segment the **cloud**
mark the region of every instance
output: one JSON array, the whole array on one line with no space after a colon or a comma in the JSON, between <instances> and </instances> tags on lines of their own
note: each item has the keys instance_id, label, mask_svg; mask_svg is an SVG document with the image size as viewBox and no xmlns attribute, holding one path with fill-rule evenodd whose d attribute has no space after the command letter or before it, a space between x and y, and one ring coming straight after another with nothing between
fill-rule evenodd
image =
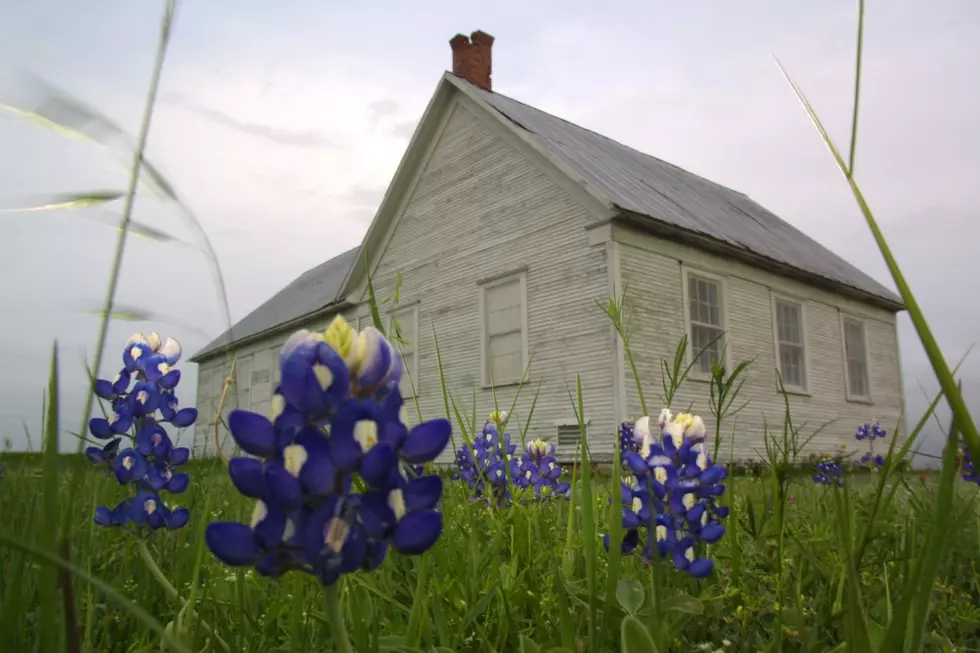
<instances>
[{"instance_id":1,"label":"cloud","mask_svg":"<svg viewBox=\"0 0 980 653\"><path fill-rule=\"evenodd\" d=\"M392 136L402 139L410 139L414 133L414 132L419 121L414 119L399 122L392 126L389 132Z\"/></svg>"},{"instance_id":2,"label":"cloud","mask_svg":"<svg viewBox=\"0 0 980 653\"><path fill-rule=\"evenodd\" d=\"M369 102L368 109L368 117L369 123L373 126L383 119L391 116L397 113L400 107L399 101L390 98Z\"/></svg>"},{"instance_id":3,"label":"cloud","mask_svg":"<svg viewBox=\"0 0 980 653\"><path fill-rule=\"evenodd\" d=\"M337 147L337 142L324 134L313 130L295 130L279 128L261 124L243 121L222 112L201 105L178 93L170 93L161 97L161 101L179 107L203 117L211 121L252 136L268 140L283 145L311 148L322 148Z\"/></svg>"}]
</instances>

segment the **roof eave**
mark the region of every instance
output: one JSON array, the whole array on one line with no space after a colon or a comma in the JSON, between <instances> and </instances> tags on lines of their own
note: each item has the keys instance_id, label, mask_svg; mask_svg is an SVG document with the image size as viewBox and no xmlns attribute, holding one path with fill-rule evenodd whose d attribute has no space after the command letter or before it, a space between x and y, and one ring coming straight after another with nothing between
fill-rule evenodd
<instances>
[{"instance_id":1,"label":"roof eave","mask_svg":"<svg viewBox=\"0 0 980 653\"><path fill-rule=\"evenodd\" d=\"M298 327L311 320L339 312L353 305L346 297L340 300L336 300L317 310L308 313L287 322L282 323L254 334L229 342L209 351L204 349L188 359L191 362L199 364L245 345L261 340L279 332Z\"/></svg>"},{"instance_id":2,"label":"roof eave","mask_svg":"<svg viewBox=\"0 0 980 653\"><path fill-rule=\"evenodd\" d=\"M668 239L686 244L724 256L739 260L755 267L798 280L894 312L906 310L905 306L900 300L882 296L809 272L742 248L736 247L715 238L674 226L646 215L624 210L614 219L635 229Z\"/></svg>"}]
</instances>

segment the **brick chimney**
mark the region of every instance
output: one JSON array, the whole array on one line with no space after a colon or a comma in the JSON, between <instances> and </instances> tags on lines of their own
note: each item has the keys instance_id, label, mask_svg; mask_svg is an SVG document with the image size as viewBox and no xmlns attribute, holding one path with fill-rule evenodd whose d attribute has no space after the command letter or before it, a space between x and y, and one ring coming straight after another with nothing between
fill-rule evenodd
<instances>
[{"instance_id":1,"label":"brick chimney","mask_svg":"<svg viewBox=\"0 0 980 653\"><path fill-rule=\"evenodd\" d=\"M491 49L494 41L494 37L482 31L475 31L468 37L462 34L458 34L450 40L453 56L453 65L452 72L456 75L487 91L491 91Z\"/></svg>"}]
</instances>

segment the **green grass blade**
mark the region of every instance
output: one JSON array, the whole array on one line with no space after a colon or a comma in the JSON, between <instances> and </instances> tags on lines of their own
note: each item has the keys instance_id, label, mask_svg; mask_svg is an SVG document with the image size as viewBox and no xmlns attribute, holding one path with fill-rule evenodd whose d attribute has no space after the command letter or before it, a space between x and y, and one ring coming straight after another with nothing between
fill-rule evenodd
<instances>
[{"instance_id":1,"label":"green grass blade","mask_svg":"<svg viewBox=\"0 0 980 653\"><path fill-rule=\"evenodd\" d=\"M621 489L622 481L620 477L621 463L621 454L618 442L613 448L613 460L612 473L610 479L610 502L608 515L609 533L609 546L607 566L607 580L605 592L605 617L604 622L607 628L614 623L614 617L616 613L616 592L619 581L619 575L622 557L621 550L621 544L623 539Z\"/></svg>"},{"instance_id":2,"label":"green grass blade","mask_svg":"<svg viewBox=\"0 0 980 653\"><path fill-rule=\"evenodd\" d=\"M952 516L955 493L955 483L958 470L957 457L958 425L955 416L949 433L940 476L940 483L936 501L935 517L922 554L913 568L911 576L886 632L881 651L904 651L908 653L921 650L932 592L939 563L944 551Z\"/></svg>"},{"instance_id":3,"label":"green grass blade","mask_svg":"<svg viewBox=\"0 0 980 653\"><path fill-rule=\"evenodd\" d=\"M0 213L16 213L61 210L99 206L115 201L123 197L124 193L120 191L93 191L88 193L65 194L49 197L39 203L33 203L29 206L0 210Z\"/></svg>"},{"instance_id":4,"label":"green grass blade","mask_svg":"<svg viewBox=\"0 0 980 653\"><path fill-rule=\"evenodd\" d=\"M582 511L582 532L589 602L589 618L588 625L590 650L598 650L598 622L597 551L597 529L593 491L592 470L585 418L581 377L576 375L576 416L579 424L581 445L581 489Z\"/></svg>"},{"instance_id":5,"label":"green grass blade","mask_svg":"<svg viewBox=\"0 0 980 653\"><path fill-rule=\"evenodd\" d=\"M914 652L923 650L934 584L939 570L940 563L948 542L954 507L956 478L958 470L957 460L959 424L954 416L950 429L944 456L934 521L929 537L929 543L921 560L921 569L918 580L919 585L916 589L911 616L911 636L909 642Z\"/></svg>"},{"instance_id":6,"label":"green grass blade","mask_svg":"<svg viewBox=\"0 0 980 653\"><path fill-rule=\"evenodd\" d=\"M857 34L854 95L851 126L850 149L848 163L848 171L850 175L854 175L857 139L862 71L865 0L859 0L859 12Z\"/></svg>"},{"instance_id":7,"label":"green grass blade","mask_svg":"<svg viewBox=\"0 0 980 653\"><path fill-rule=\"evenodd\" d=\"M42 531L41 548L52 555L57 551L58 536L60 521L60 505L61 474L59 467L59 412L58 347L56 342L52 348L47 394L47 402L45 418L42 467L43 471L43 495L42 499L44 527ZM38 575L38 588L40 605L39 642L41 651L59 651L58 637L61 612L56 593L57 577L57 567L44 566Z\"/></svg>"}]
</instances>

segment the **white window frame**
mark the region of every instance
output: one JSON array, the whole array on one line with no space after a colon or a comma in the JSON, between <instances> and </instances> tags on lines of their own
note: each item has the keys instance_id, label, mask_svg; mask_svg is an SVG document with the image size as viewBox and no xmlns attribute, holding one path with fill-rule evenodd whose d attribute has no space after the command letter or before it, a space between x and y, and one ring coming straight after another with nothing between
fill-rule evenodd
<instances>
[{"instance_id":1,"label":"white window frame","mask_svg":"<svg viewBox=\"0 0 980 653\"><path fill-rule=\"evenodd\" d=\"M411 323L415 332L414 340L408 349L412 354L412 363L409 367L411 381L406 388L410 391L414 389L414 394L407 392L403 393L403 399L411 399L420 395L419 364L419 303L415 302L411 304L394 306L389 312L387 318L388 339L396 349L400 353L405 346L395 341L392 318L397 319L400 324ZM371 320L370 315L362 319Z\"/></svg>"},{"instance_id":2,"label":"white window frame","mask_svg":"<svg viewBox=\"0 0 980 653\"><path fill-rule=\"evenodd\" d=\"M808 341L806 300L800 298L776 292L771 292L771 304L774 350L776 367L783 379L784 387L787 392L807 395L811 394L812 383ZM802 340L804 386L787 383L782 367L781 350L781 342L779 336L778 311L777 305L781 303L798 306L800 311L800 329Z\"/></svg>"},{"instance_id":3,"label":"white window frame","mask_svg":"<svg viewBox=\"0 0 980 653\"><path fill-rule=\"evenodd\" d=\"M521 378L500 380L495 378L491 384L489 360L489 337L487 329L486 306L486 291L490 289L517 281L521 298L521 314L522 356L521 375L528 369L529 352L528 340L527 269L522 269L517 271L505 273L479 282L479 314L481 341L480 352L481 376L482 388L487 389L493 387L497 388L521 384ZM528 378L524 378L524 383L528 383Z\"/></svg>"},{"instance_id":4,"label":"white window frame","mask_svg":"<svg viewBox=\"0 0 980 653\"><path fill-rule=\"evenodd\" d=\"M840 311L841 354L844 371L845 391L846 401L860 403L872 403L871 362L868 328L868 320ZM851 392L851 382L847 355L846 334L846 322L857 323L861 327L864 343L864 360L866 375L865 384L867 393L863 395L858 395Z\"/></svg>"},{"instance_id":5,"label":"white window frame","mask_svg":"<svg viewBox=\"0 0 980 653\"><path fill-rule=\"evenodd\" d=\"M721 296L719 304L722 335L720 342L722 349L722 363L727 370L731 370L731 340L728 328L728 310L727 303L728 291L725 277L702 269L682 264L682 275L681 279L684 323L687 337L687 363L691 365L689 377L694 380L702 380L706 381L711 379L711 372L702 372L696 362L693 342L690 306L689 280L690 276L718 283Z\"/></svg>"}]
</instances>

